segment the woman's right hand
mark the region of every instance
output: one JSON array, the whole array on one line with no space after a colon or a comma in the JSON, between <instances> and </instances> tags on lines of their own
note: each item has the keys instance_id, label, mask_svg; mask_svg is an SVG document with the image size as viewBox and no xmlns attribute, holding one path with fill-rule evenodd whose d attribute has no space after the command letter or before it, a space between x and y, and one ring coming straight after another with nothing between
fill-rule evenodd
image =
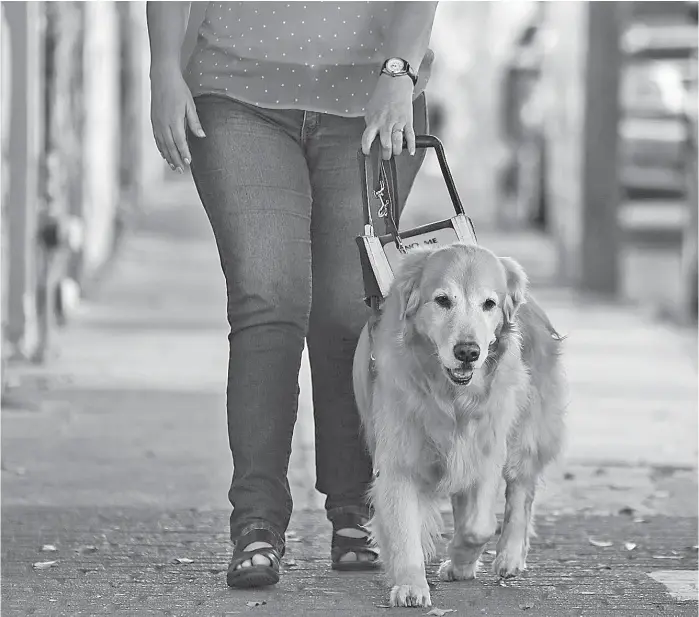
<instances>
[{"instance_id":1,"label":"woman's right hand","mask_svg":"<svg viewBox=\"0 0 699 617\"><path fill-rule=\"evenodd\" d=\"M187 124L194 135L203 139L205 135L199 120L191 93L178 67L160 68L152 67L151 72L151 121L156 144L161 154L173 170L183 173L185 165L191 164L191 157L186 138L186 129Z\"/></svg>"}]
</instances>

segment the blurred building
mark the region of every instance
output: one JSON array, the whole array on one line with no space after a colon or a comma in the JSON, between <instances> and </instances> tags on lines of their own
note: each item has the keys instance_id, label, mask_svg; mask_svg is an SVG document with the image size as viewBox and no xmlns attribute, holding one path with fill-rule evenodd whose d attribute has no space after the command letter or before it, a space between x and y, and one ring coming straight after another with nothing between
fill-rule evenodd
<instances>
[{"instance_id":1,"label":"blurred building","mask_svg":"<svg viewBox=\"0 0 699 617\"><path fill-rule=\"evenodd\" d=\"M149 59L144 2L3 2L2 61L2 233L2 294L3 358L12 355L41 361L49 347L52 329L69 317L71 308L89 290L113 255L125 222L142 201L146 191L153 190L162 180L164 167L152 141L148 76Z\"/></svg>"},{"instance_id":2,"label":"blurred building","mask_svg":"<svg viewBox=\"0 0 699 617\"><path fill-rule=\"evenodd\" d=\"M431 42L437 56L428 95L464 205L478 226L537 227L555 242L559 280L563 284L644 301L650 296L695 317L696 293L696 2L526 2L506 0L499 2L441 2ZM144 2L2 2L2 307L3 353L41 360L49 347L52 330L70 316L70 310L108 264L130 215L161 186L166 169L152 140L148 77L149 59ZM182 58L188 59L206 3L194 2ZM442 214L431 210L424 215L433 220Z\"/></svg>"},{"instance_id":3,"label":"blurred building","mask_svg":"<svg viewBox=\"0 0 699 617\"><path fill-rule=\"evenodd\" d=\"M550 237L556 246L558 276L560 283L668 308L684 319L696 319L696 246L695 135L697 64L696 2L452 2L439 4L433 38L436 60L429 95L442 111L443 139L466 208L478 226L518 229L537 229Z\"/></svg>"}]
</instances>

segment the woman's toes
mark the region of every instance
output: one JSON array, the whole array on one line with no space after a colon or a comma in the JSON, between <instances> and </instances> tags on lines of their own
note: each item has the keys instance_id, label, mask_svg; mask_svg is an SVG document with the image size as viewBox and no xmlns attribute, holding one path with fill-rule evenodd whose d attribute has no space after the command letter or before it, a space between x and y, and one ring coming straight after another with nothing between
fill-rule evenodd
<instances>
[{"instance_id":1,"label":"woman's toes","mask_svg":"<svg viewBox=\"0 0 699 617\"><path fill-rule=\"evenodd\" d=\"M246 568L251 566L252 565L250 560L245 560L245 561L238 565L236 569Z\"/></svg>"},{"instance_id":2,"label":"woman's toes","mask_svg":"<svg viewBox=\"0 0 699 617\"><path fill-rule=\"evenodd\" d=\"M339 530L335 533L341 536L355 538L363 538L368 536L367 532L360 529L352 528L344 528Z\"/></svg>"},{"instance_id":3,"label":"woman's toes","mask_svg":"<svg viewBox=\"0 0 699 617\"><path fill-rule=\"evenodd\" d=\"M270 560L265 556L263 555L257 554L259 555L254 555L252 558L252 564L256 566L270 566L271 564Z\"/></svg>"},{"instance_id":4,"label":"woman's toes","mask_svg":"<svg viewBox=\"0 0 699 617\"><path fill-rule=\"evenodd\" d=\"M339 560L341 562L357 561L357 555L353 552L348 552L341 556Z\"/></svg>"},{"instance_id":5,"label":"woman's toes","mask_svg":"<svg viewBox=\"0 0 699 617\"><path fill-rule=\"evenodd\" d=\"M252 556L252 559L248 559L239 564L236 569L246 568L254 565L257 566L271 566L271 562L266 556L259 554ZM244 551L253 551L262 548L272 548L271 544L264 542L254 542L244 548Z\"/></svg>"}]
</instances>

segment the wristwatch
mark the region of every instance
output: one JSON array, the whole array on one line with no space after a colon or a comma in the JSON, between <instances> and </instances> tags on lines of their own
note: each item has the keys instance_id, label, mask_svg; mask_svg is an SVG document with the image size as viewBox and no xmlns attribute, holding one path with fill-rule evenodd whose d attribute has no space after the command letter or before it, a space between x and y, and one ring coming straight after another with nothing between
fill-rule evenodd
<instances>
[{"instance_id":1,"label":"wristwatch","mask_svg":"<svg viewBox=\"0 0 699 617\"><path fill-rule=\"evenodd\" d=\"M406 75L410 77L414 85L417 85L418 77L417 73L407 61L401 58L393 57L385 61L381 69L381 74L386 74L395 77Z\"/></svg>"}]
</instances>

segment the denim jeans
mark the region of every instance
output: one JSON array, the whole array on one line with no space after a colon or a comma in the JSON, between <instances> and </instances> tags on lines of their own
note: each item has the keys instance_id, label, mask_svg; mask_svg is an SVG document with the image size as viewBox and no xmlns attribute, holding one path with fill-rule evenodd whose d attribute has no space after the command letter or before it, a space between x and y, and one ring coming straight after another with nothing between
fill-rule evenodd
<instances>
[{"instance_id":1,"label":"denim jeans","mask_svg":"<svg viewBox=\"0 0 699 617\"><path fill-rule=\"evenodd\" d=\"M228 431L234 469L229 495L233 510L231 517L231 539L253 528L267 528L283 537L293 508L287 473L298 400L298 378L305 339L308 345L315 416L317 489L326 496L327 518L350 509L366 509L366 492L372 477L372 464L363 440L352 388L352 361L358 337L369 315L363 300L363 282L355 237L364 232L357 155L365 120L297 110L267 110L220 96L197 96L196 107L207 138L188 137L196 186L214 233L227 286L230 355L227 388ZM397 158L399 187L403 204L425 154L420 151L413 158L406 153ZM415 132L426 132L426 112L423 94L415 100Z\"/></svg>"}]
</instances>

